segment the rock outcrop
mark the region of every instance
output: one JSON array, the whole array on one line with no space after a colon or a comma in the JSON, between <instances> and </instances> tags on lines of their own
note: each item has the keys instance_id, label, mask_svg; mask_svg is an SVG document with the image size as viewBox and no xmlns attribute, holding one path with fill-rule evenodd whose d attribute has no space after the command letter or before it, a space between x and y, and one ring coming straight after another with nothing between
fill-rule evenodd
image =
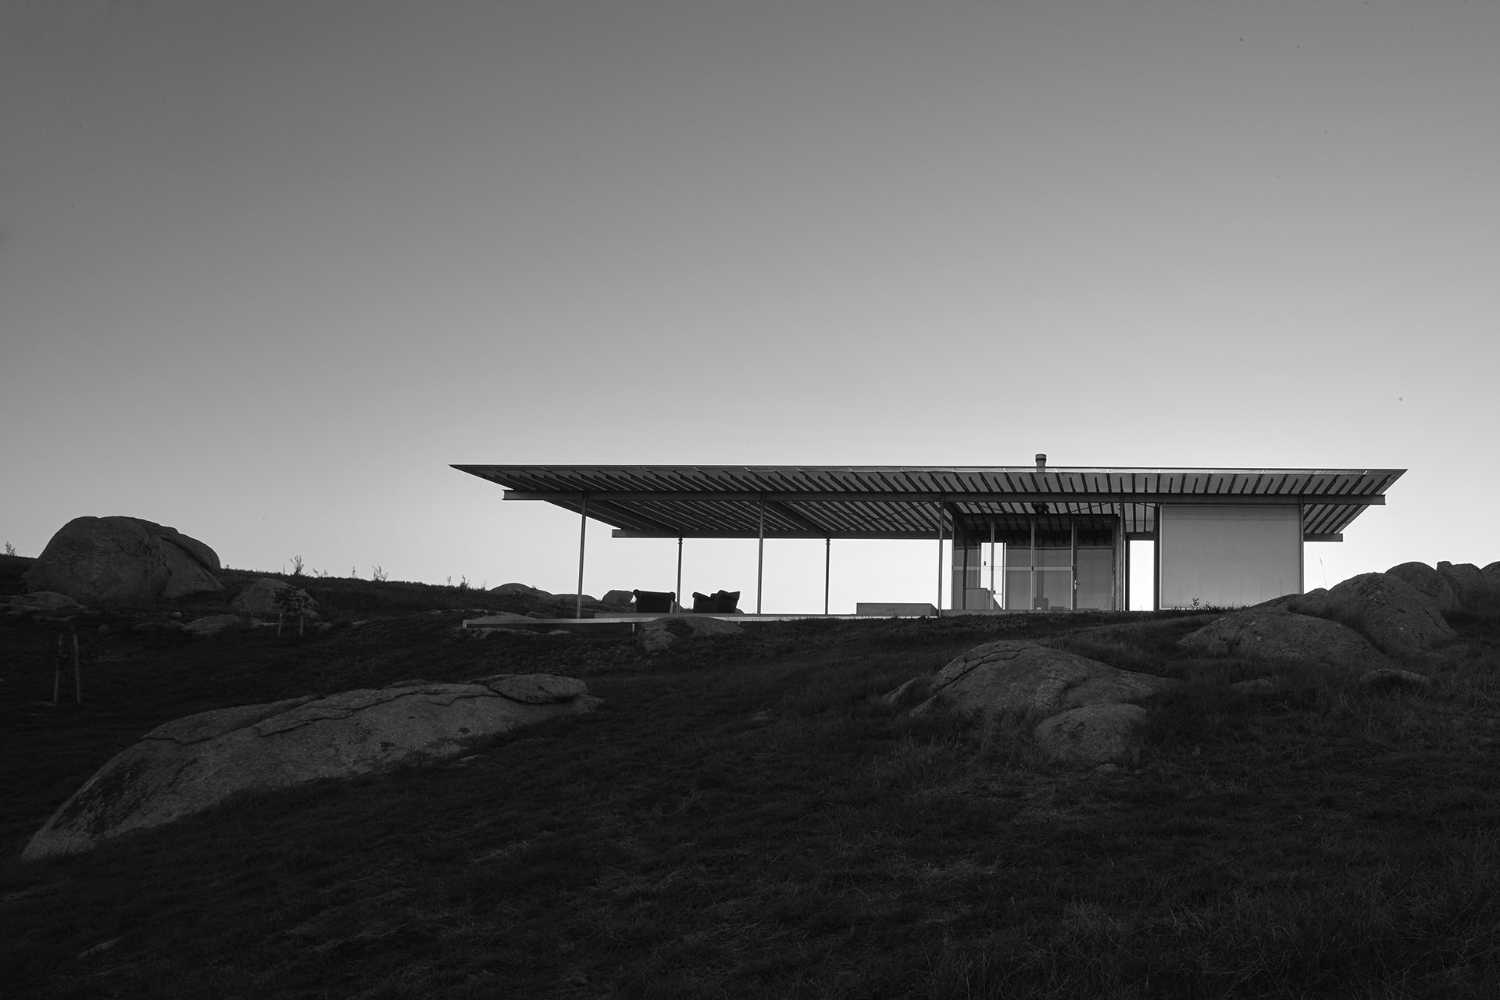
<instances>
[{"instance_id":1,"label":"rock outcrop","mask_svg":"<svg viewBox=\"0 0 1500 1000\"><path fill-rule=\"evenodd\" d=\"M1456 635L1433 600L1398 577L1380 573L1365 573L1346 579L1323 594L1307 596L1285 604L1286 610L1341 622L1361 633L1377 648L1388 655L1400 658L1423 652Z\"/></svg>"},{"instance_id":2,"label":"rock outcrop","mask_svg":"<svg viewBox=\"0 0 1500 1000\"><path fill-rule=\"evenodd\" d=\"M553 717L590 711L597 703L580 680L552 675L497 675L463 684L412 682L385 688L349 691L323 698L306 697L199 713L160 726L108 762L56 811L23 851L28 860L88 850L105 838L161 825L213 806L241 792L273 790L322 779L342 778L456 756L477 741Z\"/></svg>"},{"instance_id":3,"label":"rock outcrop","mask_svg":"<svg viewBox=\"0 0 1500 1000\"><path fill-rule=\"evenodd\" d=\"M1035 727L1034 736L1039 746L1054 759L1080 764L1137 763L1139 759L1142 732L1148 717L1146 710L1137 705L1125 703L1105 703L1088 705L1066 711L1044 720Z\"/></svg>"},{"instance_id":4,"label":"rock outcrop","mask_svg":"<svg viewBox=\"0 0 1500 1000\"><path fill-rule=\"evenodd\" d=\"M24 577L30 591L56 591L91 606L144 606L197 593L218 591L222 588L215 575L221 565L215 552L205 544L171 528L131 516L77 517L57 531Z\"/></svg>"},{"instance_id":5,"label":"rock outcrop","mask_svg":"<svg viewBox=\"0 0 1500 1000\"><path fill-rule=\"evenodd\" d=\"M1137 701L1175 684L1172 680L1124 670L1068 652L1023 640L998 640L973 648L946 664L931 681L929 698L917 707L922 712L942 702L963 713L1044 717L1086 705Z\"/></svg>"},{"instance_id":6,"label":"rock outcrop","mask_svg":"<svg viewBox=\"0 0 1500 1000\"><path fill-rule=\"evenodd\" d=\"M1227 656L1253 660L1308 664L1335 668L1372 669L1392 666L1390 661L1357 631L1337 621L1290 612L1281 608L1266 610L1263 606L1224 615L1179 640L1180 648L1205 656Z\"/></svg>"},{"instance_id":7,"label":"rock outcrop","mask_svg":"<svg viewBox=\"0 0 1500 1000\"><path fill-rule=\"evenodd\" d=\"M1053 758L1075 764L1118 763L1138 759L1145 710L1131 703L1178 684L1174 680L1123 670L1062 650L1023 640L1000 640L977 646L949 662L936 676L911 680L886 696L886 703L898 708L926 696L912 711L919 714L945 706L967 714L1024 721L1042 719L1032 730L1039 746Z\"/></svg>"},{"instance_id":8,"label":"rock outcrop","mask_svg":"<svg viewBox=\"0 0 1500 1000\"><path fill-rule=\"evenodd\" d=\"M707 616L697 616L684 614L668 616L650 620L641 625L638 636L641 647L648 653L660 653L671 647L678 639L712 636L727 636L740 634L743 628L738 624Z\"/></svg>"},{"instance_id":9,"label":"rock outcrop","mask_svg":"<svg viewBox=\"0 0 1500 1000\"><path fill-rule=\"evenodd\" d=\"M247 624L245 619L235 614L223 614L200 617L183 625L183 631L187 634L202 638L216 636L229 632L235 632L244 629Z\"/></svg>"},{"instance_id":10,"label":"rock outcrop","mask_svg":"<svg viewBox=\"0 0 1500 1000\"><path fill-rule=\"evenodd\" d=\"M1490 579L1483 570L1471 563L1455 564L1448 562L1439 562L1435 570L1448 584L1456 597L1459 607L1466 611L1479 612L1490 610L1500 594L1492 588Z\"/></svg>"},{"instance_id":11,"label":"rock outcrop","mask_svg":"<svg viewBox=\"0 0 1500 1000\"><path fill-rule=\"evenodd\" d=\"M313 620L318 617L317 603L306 591L280 579L265 577L250 582L231 600L231 605L238 614L269 620L279 618L285 605L293 614L299 607L303 616Z\"/></svg>"},{"instance_id":12,"label":"rock outcrop","mask_svg":"<svg viewBox=\"0 0 1500 1000\"><path fill-rule=\"evenodd\" d=\"M1396 565L1386 571L1387 575L1399 578L1421 593L1433 600L1440 612L1445 613L1459 608L1459 600L1447 579L1438 570L1424 563L1412 561Z\"/></svg>"},{"instance_id":13,"label":"rock outcrop","mask_svg":"<svg viewBox=\"0 0 1500 1000\"><path fill-rule=\"evenodd\" d=\"M44 615L82 611L82 606L75 600L67 595L49 591L37 591L0 600L0 606L4 606L8 614L16 615Z\"/></svg>"},{"instance_id":14,"label":"rock outcrop","mask_svg":"<svg viewBox=\"0 0 1500 1000\"><path fill-rule=\"evenodd\" d=\"M599 602L611 610L618 610L629 611L634 603L634 592L625 590L613 589L605 593Z\"/></svg>"}]
</instances>

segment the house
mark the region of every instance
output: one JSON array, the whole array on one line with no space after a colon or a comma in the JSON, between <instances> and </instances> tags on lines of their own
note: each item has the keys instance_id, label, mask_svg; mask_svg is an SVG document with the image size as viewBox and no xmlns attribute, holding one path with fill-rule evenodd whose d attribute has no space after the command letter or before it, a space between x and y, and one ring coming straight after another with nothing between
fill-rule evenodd
<instances>
[{"instance_id":1,"label":"house","mask_svg":"<svg viewBox=\"0 0 1500 1000\"><path fill-rule=\"evenodd\" d=\"M923 539L938 544L937 607L957 612L1129 608L1131 540L1153 541L1155 607L1244 606L1302 590L1303 544L1336 541L1366 507L1385 504L1385 493L1405 469L1053 468L1040 453L1031 467L609 465L456 465L452 467L505 488L505 500L543 501L614 526L617 538L756 538L762 565L766 539ZM579 592L583 591L583 545L580 533ZM756 612L761 606L761 579L757 579Z\"/></svg>"}]
</instances>

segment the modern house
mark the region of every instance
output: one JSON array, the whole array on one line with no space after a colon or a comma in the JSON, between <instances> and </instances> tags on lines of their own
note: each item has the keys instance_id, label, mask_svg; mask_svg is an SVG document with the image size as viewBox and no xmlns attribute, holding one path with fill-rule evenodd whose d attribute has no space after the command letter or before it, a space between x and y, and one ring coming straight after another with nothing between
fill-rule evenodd
<instances>
[{"instance_id":1,"label":"modern house","mask_svg":"<svg viewBox=\"0 0 1500 1000\"><path fill-rule=\"evenodd\" d=\"M1040 453L1032 467L536 465L454 465L458 469L506 488L505 500L546 501L580 515L579 592L583 592L583 522L590 517L615 527L614 537L678 539L679 548L686 538L756 538L762 565L766 539L836 539L921 539L937 542L936 607L961 612L1129 608L1131 540L1153 541L1155 607L1243 606L1302 590L1303 544L1336 541L1366 507L1385 504L1385 492L1406 470L1383 469L1049 468ZM756 612L761 608L761 580L757 579Z\"/></svg>"}]
</instances>

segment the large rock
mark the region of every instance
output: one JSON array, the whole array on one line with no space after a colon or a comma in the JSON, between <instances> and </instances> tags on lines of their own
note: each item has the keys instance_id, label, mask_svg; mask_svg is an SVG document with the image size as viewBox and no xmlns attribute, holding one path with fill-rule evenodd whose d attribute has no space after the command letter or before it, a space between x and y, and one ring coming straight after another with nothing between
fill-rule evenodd
<instances>
[{"instance_id":1,"label":"large rock","mask_svg":"<svg viewBox=\"0 0 1500 1000\"><path fill-rule=\"evenodd\" d=\"M599 602L611 610L630 610L635 600L633 591L613 589L605 593Z\"/></svg>"},{"instance_id":2,"label":"large rock","mask_svg":"<svg viewBox=\"0 0 1500 1000\"><path fill-rule=\"evenodd\" d=\"M1459 606L1459 600L1448 580L1436 569L1424 563L1412 561L1396 565L1386 571L1388 575L1396 577L1410 585L1419 592L1432 599L1442 613L1456 610Z\"/></svg>"},{"instance_id":3,"label":"large rock","mask_svg":"<svg viewBox=\"0 0 1500 1000\"><path fill-rule=\"evenodd\" d=\"M1124 703L1089 704L1048 717L1035 727L1034 736L1039 747L1052 758L1076 764L1134 763L1138 761L1147 712L1138 705Z\"/></svg>"},{"instance_id":4,"label":"large rock","mask_svg":"<svg viewBox=\"0 0 1500 1000\"><path fill-rule=\"evenodd\" d=\"M183 631L187 634L199 637L214 637L225 633L238 631L246 627L246 620L237 614L223 614L201 617L193 620L183 625Z\"/></svg>"},{"instance_id":5,"label":"large rock","mask_svg":"<svg viewBox=\"0 0 1500 1000\"><path fill-rule=\"evenodd\" d=\"M1222 616L1179 640L1180 648L1205 656L1228 656L1254 660L1291 662L1339 668L1373 669L1392 666L1390 661L1357 631L1336 621L1261 606Z\"/></svg>"},{"instance_id":6,"label":"large rock","mask_svg":"<svg viewBox=\"0 0 1500 1000\"><path fill-rule=\"evenodd\" d=\"M306 591L280 579L267 577L257 579L246 585L231 601L231 605L238 614L266 619L279 618L284 606L292 613L299 607L303 616L312 619L318 618L317 603Z\"/></svg>"},{"instance_id":7,"label":"large rock","mask_svg":"<svg viewBox=\"0 0 1500 1000\"><path fill-rule=\"evenodd\" d=\"M131 516L77 517L59 529L24 577L29 589L56 591L89 605L143 606L196 593L217 591L222 588L214 574L220 569L219 559L210 547L171 528Z\"/></svg>"},{"instance_id":8,"label":"large rock","mask_svg":"<svg viewBox=\"0 0 1500 1000\"><path fill-rule=\"evenodd\" d=\"M684 614L661 617L647 621L640 628L638 636L642 648L649 653L659 653L669 648L680 639L710 636L725 636L741 634L742 628L739 624L707 616L697 616Z\"/></svg>"},{"instance_id":9,"label":"large rock","mask_svg":"<svg viewBox=\"0 0 1500 1000\"><path fill-rule=\"evenodd\" d=\"M1500 561L1495 561L1483 567L1481 571L1493 592L1500 595Z\"/></svg>"},{"instance_id":10,"label":"large rock","mask_svg":"<svg viewBox=\"0 0 1500 1000\"><path fill-rule=\"evenodd\" d=\"M931 681L931 697L916 707L919 713L942 703L966 713L1044 717L1082 706L1136 701L1175 684L1174 680L1123 670L1072 653L1022 640L998 640L973 648L946 664Z\"/></svg>"},{"instance_id":11,"label":"large rock","mask_svg":"<svg viewBox=\"0 0 1500 1000\"><path fill-rule=\"evenodd\" d=\"M550 600L554 596L549 592L520 583L512 582L493 587L489 593L505 597L523 597L541 600Z\"/></svg>"},{"instance_id":12,"label":"large rock","mask_svg":"<svg viewBox=\"0 0 1500 1000\"><path fill-rule=\"evenodd\" d=\"M83 606L67 595L49 591L37 591L0 600L0 605L6 606L9 613L15 615L43 615L81 611Z\"/></svg>"},{"instance_id":13,"label":"large rock","mask_svg":"<svg viewBox=\"0 0 1500 1000\"><path fill-rule=\"evenodd\" d=\"M1344 580L1324 594L1287 604L1288 611L1331 619L1347 625L1364 635L1378 649L1392 656L1403 657L1424 651L1456 634L1444 619L1436 603L1399 578L1381 573L1365 573Z\"/></svg>"},{"instance_id":14,"label":"large rock","mask_svg":"<svg viewBox=\"0 0 1500 1000\"><path fill-rule=\"evenodd\" d=\"M1491 583L1482 570L1472 563L1454 564L1447 562L1439 562L1436 570L1451 587L1461 608L1470 611L1482 611L1489 610L1500 593L1492 589Z\"/></svg>"},{"instance_id":15,"label":"large rock","mask_svg":"<svg viewBox=\"0 0 1500 1000\"><path fill-rule=\"evenodd\" d=\"M88 850L102 839L157 826L203 810L241 792L277 789L322 779L342 778L456 756L474 742L552 717L590 711L597 703L580 680L549 675L500 675L463 684L414 682L381 689L354 690L322 698L300 698L200 713L161 725L107 763L55 812L23 851L27 860Z\"/></svg>"}]
</instances>

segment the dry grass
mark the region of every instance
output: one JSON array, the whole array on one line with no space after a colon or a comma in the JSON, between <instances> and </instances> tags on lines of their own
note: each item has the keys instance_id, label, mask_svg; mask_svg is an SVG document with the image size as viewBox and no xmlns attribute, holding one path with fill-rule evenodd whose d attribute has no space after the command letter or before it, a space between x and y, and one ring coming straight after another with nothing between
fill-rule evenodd
<instances>
[{"instance_id":1,"label":"dry grass","mask_svg":"<svg viewBox=\"0 0 1500 1000\"><path fill-rule=\"evenodd\" d=\"M647 659L623 641L538 638L460 639L451 615L395 619L298 643L256 634L193 644L128 640L94 646L97 700L80 710L35 707L33 635L1 632L18 668L7 678L4 834L11 852L92 769L146 728L191 710L424 676L439 680L537 668L585 675L606 704L595 715L559 720L487 745L467 762L255 797L70 860L0 869L6 996L998 997L1486 997L1500 995L1500 789L1494 780L1500 630L1487 620L1462 622L1465 638L1428 667L1438 682L1428 693L1367 692L1345 676L1181 659L1174 644L1185 623L1139 616L1024 616L927 622L793 622ZM1113 663L1189 680L1157 700L1141 768L1108 774L1051 766L1018 730L980 728L951 717L908 718L877 697L982 640L1039 634ZM1237 695L1223 681L1251 669L1283 679L1274 695Z\"/></svg>"}]
</instances>

